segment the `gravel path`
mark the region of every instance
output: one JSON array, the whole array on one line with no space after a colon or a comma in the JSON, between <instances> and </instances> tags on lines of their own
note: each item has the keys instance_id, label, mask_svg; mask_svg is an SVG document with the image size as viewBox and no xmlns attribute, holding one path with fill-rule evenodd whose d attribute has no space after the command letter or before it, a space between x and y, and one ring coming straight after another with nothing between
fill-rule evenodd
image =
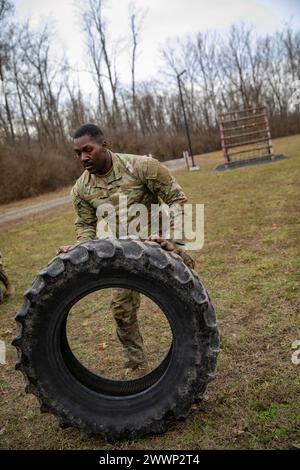
<instances>
[{"instance_id":1,"label":"gravel path","mask_svg":"<svg viewBox=\"0 0 300 470\"><path fill-rule=\"evenodd\" d=\"M0 213L0 225L31 215L36 214L42 211L58 206L65 204L70 204L70 195L53 199L48 201L35 204L31 204L27 206L18 208Z\"/></svg>"}]
</instances>

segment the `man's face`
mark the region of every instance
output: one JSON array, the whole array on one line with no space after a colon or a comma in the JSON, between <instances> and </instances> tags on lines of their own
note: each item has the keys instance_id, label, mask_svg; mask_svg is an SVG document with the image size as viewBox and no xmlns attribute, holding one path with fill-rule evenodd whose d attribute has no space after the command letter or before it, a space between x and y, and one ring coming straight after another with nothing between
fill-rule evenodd
<instances>
[{"instance_id":1,"label":"man's face","mask_svg":"<svg viewBox=\"0 0 300 470\"><path fill-rule=\"evenodd\" d=\"M84 135L74 140L74 150L80 160L83 167L88 170L90 174L99 173L103 173L107 169L109 154L107 151L107 144L105 140L99 141L88 135Z\"/></svg>"}]
</instances>

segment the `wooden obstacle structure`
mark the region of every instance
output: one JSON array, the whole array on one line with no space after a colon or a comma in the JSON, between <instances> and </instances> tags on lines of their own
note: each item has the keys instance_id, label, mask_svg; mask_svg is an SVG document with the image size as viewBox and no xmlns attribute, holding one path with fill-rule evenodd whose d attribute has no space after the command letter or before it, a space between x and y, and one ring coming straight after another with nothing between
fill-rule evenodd
<instances>
[{"instance_id":1,"label":"wooden obstacle structure","mask_svg":"<svg viewBox=\"0 0 300 470\"><path fill-rule=\"evenodd\" d=\"M267 111L265 106L259 106L261 107L251 108L219 114L218 118L221 140L222 149L227 163L242 161L246 161L268 157L273 159L273 151Z\"/></svg>"},{"instance_id":2,"label":"wooden obstacle structure","mask_svg":"<svg viewBox=\"0 0 300 470\"><path fill-rule=\"evenodd\" d=\"M190 156L188 151L183 151L182 155L185 161L187 168L188 171L197 171L199 170L199 166L195 165L194 158L192 158ZM190 158L191 158L191 162L190 163ZM189 164L191 163L192 165Z\"/></svg>"}]
</instances>

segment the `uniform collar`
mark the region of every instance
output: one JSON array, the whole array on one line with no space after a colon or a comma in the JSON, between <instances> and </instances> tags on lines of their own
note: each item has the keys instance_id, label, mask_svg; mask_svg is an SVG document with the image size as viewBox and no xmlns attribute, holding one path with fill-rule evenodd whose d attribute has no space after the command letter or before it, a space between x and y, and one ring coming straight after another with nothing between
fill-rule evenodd
<instances>
[{"instance_id":1,"label":"uniform collar","mask_svg":"<svg viewBox=\"0 0 300 470\"><path fill-rule=\"evenodd\" d=\"M102 176L93 174L89 174L89 180L92 184L95 187L106 188L108 184L114 181L119 180L122 176L121 167L120 162L118 156L109 150L108 150L111 155L112 159L112 168L110 172L109 172L107 176Z\"/></svg>"}]
</instances>

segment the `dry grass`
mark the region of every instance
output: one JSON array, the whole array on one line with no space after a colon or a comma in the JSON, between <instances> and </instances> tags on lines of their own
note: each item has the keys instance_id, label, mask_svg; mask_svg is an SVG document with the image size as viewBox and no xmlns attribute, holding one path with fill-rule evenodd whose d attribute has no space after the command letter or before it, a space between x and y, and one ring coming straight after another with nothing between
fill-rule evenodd
<instances>
[{"instance_id":1,"label":"dry grass","mask_svg":"<svg viewBox=\"0 0 300 470\"><path fill-rule=\"evenodd\" d=\"M178 172L177 176L192 201L205 203L205 244L203 250L195 254L197 269L211 294L217 310L222 337L222 350L219 357L216 379L210 386L203 403L194 407L186 421L177 424L163 436L155 436L111 446L100 439L81 440L78 432L74 429L60 430L53 416L40 414L36 399L30 395L25 396L22 375L14 371L15 349L8 345L7 365L0 365L1 382L0 431L1 447L13 449L194 449L228 448L265 449L289 448L300 443L300 422L299 375L300 367L291 363L291 342L300 338L299 265L299 213L300 135L276 140L274 151L292 156L289 160L221 173L211 171L221 158L220 152L199 157L201 171L193 173ZM14 316L22 301L22 294L36 274L50 259L59 245L73 242L73 217L72 209L63 208L60 212L52 211L1 231L0 244L9 272L17 287L18 295L1 306L1 322L0 337L9 344L15 328ZM122 354L114 335L114 326L108 312L109 294L101 299L91 298L88 308L78 304L70 332L79 355L84 354L90 365L100 355L108 370L117 374ZM155 343L160 327L157 320L159 312L145 302L141 312L144 333L154 361L163 342ZM98 322L97 313L101 302L105 322ZM97 350L103 341L109 345L102 353ZM114 363L118 353L118 367ZM87 347L79 350L86 343Z\"/></svg>"},{"instance_id":2,"label":"dry grass","mask_svg":"<svg viewBox=\"0 0 300 470\"><path fill-rule=\"evenodd\" d=\"M20 145L15 148L6 148L0 147L0 185L1 189L0 196L0 204L6 204L16 200L23 199L38 195L58 189L71 184L75 177L80 174L80 165L72 158L71 147L64 149L64 153L58 150L46 149L43 151L37 148L28 149L24 146Z\"/></svg>"},{"instance_id":3,"label":"dry grass","mask_svg":"<svg viewBox=\"0 0 300 470\"><path fill-rule=\"evenodd\" d=\"M124 374L122 348L115 331L115 322L110 310L111 289L104 289L85 297L73 306L68 316L67 329L68 340L72 350L81 363L95 373L107 377L117 380L123 380ZM148 298L142 295L139 313L139 324L148 358L149 366L152 370L159 365L169 350L171 343L171 331L167 319L157 305Z\"/></svg>"}]
</instances>

